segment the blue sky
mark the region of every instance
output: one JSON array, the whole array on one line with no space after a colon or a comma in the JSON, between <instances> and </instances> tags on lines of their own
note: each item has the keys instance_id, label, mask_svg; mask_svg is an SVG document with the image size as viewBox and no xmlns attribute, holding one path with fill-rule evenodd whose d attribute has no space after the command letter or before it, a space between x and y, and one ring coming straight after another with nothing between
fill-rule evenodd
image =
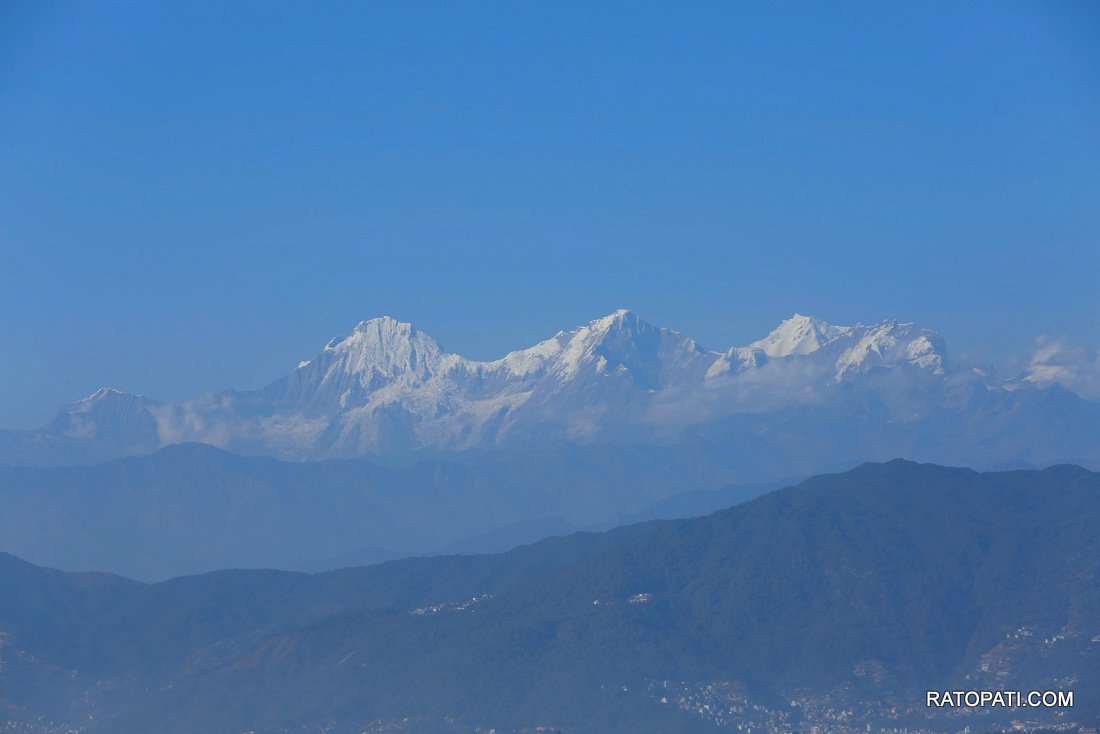
<instances>
[{"instance_id":1,"label":"blue sky","mask_svg":"<svg viewBox=\"0 0 1100 734\"><path fill-rule=\"evenodd\" d=\"M839 323L897 318L937 328L960 359L1005 363L1044 334L1100 344L1100 12L1090 3L440 3L6 3L0 5L0 351L0 427L30 427L44 421L58 406L106 384L170 400L224 387L256 387L278 377L360 319L387 313L418 324L448 349L487 359L623 306L717 348L753 341L795 310Z\"/></svg>"}]
</instances>

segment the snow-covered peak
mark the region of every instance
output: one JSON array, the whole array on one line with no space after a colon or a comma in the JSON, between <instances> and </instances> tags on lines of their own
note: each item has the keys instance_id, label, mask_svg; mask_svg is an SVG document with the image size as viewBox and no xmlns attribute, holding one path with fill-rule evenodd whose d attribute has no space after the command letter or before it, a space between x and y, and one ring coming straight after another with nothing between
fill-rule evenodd
<instances>
[{"instance_id":1,"label":"snow-covered peak","mask_svg":"<svg viewBox=\"0 0 1100 734\"><path fill-rule=\"evenodd\" d=\"M642 322L630 309L620 308L605 316L591 321L587 326L581 328L588 328L594 333L606 333L616 329L630 328Z\"/></svg>"},{"instance_id":2,"label":"snow-covered peak","mask_svg":"<svg viewBox=\"0 0 1100 734\"><path fill-rule=\"evenodd\" d=\"M377 345L382 348L386 348L413 341L435 344L431 338L417 329L411 323L399 321L388 315L359 322L348 336L335 342L326 348L335 348L341 344L361 344Z\"/></svg>"},{"instance_id":3,"label":"snow-covered peak","mask_svg":"<svg viewBox=\"0 0 1100 734\"><path fill-rule=\"evenodd\" d=\"M609 315L596 319L566 335L570 346L574 351L594 349L602 345L611 346L616 344L624 346L634 340L641 334L659 331L656 327L640 319L628 309L619 309Z\"/></svg>"},{"instance_id":4,"label":"snow-covered peak","mask_svg":"<svg viewBox=\"0 0 1100 734\"><path fill-rule=\"evenodd\" d=\"M945 351L942 340L936 332L918 328L912 323L899 323L892 320L870 325L834 326L814 317L795 314L792 318L785 320L766 337L745 347L734 347L717 357L707 372L708 379L766 367L773 360L794 363L829 376L835 382L853 378L874 369L905 365L922 369L935 374L943 374Z\"/></svg>"},{"instance_id":5,"label":"snow-covered peak","mask_svg":"<svg viewBox=\"0 0 1100 734\"><path fill-rule=\"evenodd\" d=\"M597 352L610 335L630 329L630 320L637 324L637 319L628 310L620 309L609 315L592 321L588 324L560 337L559 341L564 342L562 352L558 361L557 371L563 379L570 379L579 373L585 364L594 363L597 372L603 372L607 365L607 358Z\"/></svg>"},{"instance_id":6,"label":"snow-covered peak","mask_svg":"<svg viewBox=\"0 0 1100 734\"><path fill-rule=\"evenodd\" d=\"M265 388L266 395L298 404L311 413L348 409L360 403L366 395L384 387L413 387L423 384L439 372L444 357L435 341L409 323L385 316L357 323L349 335L332 339L316 357L303 361L286 377Z\"/></svg>"},{"instance_id":7,"label":"snow-covered peak","mask_svg":"<svg viewBox=\"0 0 1100 734\"><path fill-rule=\"evenodd\" d=\"M942 339L936 332L918 328L912 323L898 323L894 321L888 321L869 326L858 325L852 329L851 337L854 341L837 359L835 376L838 381L853 373L862 373L874 368L905 364L939 374L943 373L945 350Z\"/></svg>"},{"instance_id":8,"label":"snow-covered peak","mask_svg":"<svg viewBox=\"0 0 1100 734\"><path fill-rule=\"evenodd\" d=\"M151 401L142 396L109 387L101 387L88 396L65 406L62 412L75 413L109 410L136 405L153 404Z\"/></svg>"},{"instance_id":9,"label":"snow-covered peak","mask_svg":"<svg viewBox=\"0 0 1100 734\"><path fill-rule=\"evenodd\" d=\"M46 430L60 436L71 438L89 438L117 433L132 435L141 434L145 439L156 433L150 411L159 404L142 396L108 387L102 387L83 399L64 406L46 426Z\"/></svg>"},{"instance_id":10,"label":"snow-covered peak","mask_svg":"<svg viewBox=\"0 0 1100 734\"><path fill-rule=\"evenodd\" d=\"M657 327L639 318L630 310L619 309L572 332L555 337L562 348L555 369L561 379L569 379L584 373L629 375L635 384L653 390L677 377L677 373L703 353L694 341L672 330Z\"/></svg>"},{"instance_id":11,"label":"snow-covered peak","mask_svg":"<svg viewBox=\"0 0 1100 734\"><path fill-rule=\"evenodd\" d=\"M567 382L584 375L628 374L639 384L650 388L671 377L672 365L685 363L703 354L694 341L674 331L654 326L627 309L619 309L568 332L558 332L555 336L527 349L512 352L494 364L502 364L514 376L527 377L543 374L553 375L558 382Z\"/></svg>"},{"instance_id":12,"label":"snow-covered peak","mask_svg":"<svg viewBox=\"0 0 1100 734\"><path fill-rule=\"evenodd\" d=\"M749 349L758 349L770 357L784 357L794 355L806 355L814 352L838 338L851 332L852 327L841 327L833 326L817 318L796 313L792 317L781 322L768 336L749 345Z\"/></svg>"},{"instance_id":13,"label":"snow-covered peak","mask_svg":"<svg viewBox=\"0 0 1100 734\"><path fill-rule=\"evenodd\" d=\"M837 326L807 315L794 314L757 342L709 353L683 334L645 322L629 309L620 309L489 362L443 352L433 339L410 324L387 316L360 322L277 381L258 391L229 391L179 405L161 405L107 387L66 408L46 430L56 436L135 441L143 445L192 439L252 451L259 448L294 457L340 456L428 447L470 448L536 440L623 440L643 436L667 438L693 424L808 405L855 399L884 406L908 421L928 405L985 378L966 378L958 368L948 368L942 340L937 333L897 321ZM1022 385L1050 383L1064 357L1038 359Z\"/></svg>"},{"instance_id":14,"label":"snow-covered peak","mask_svg":"<svg viewBox=\"0 0 1100 734\"><path fill-rule=\"evenodd\" d=\"M91 394L74 404L80 406L89 406L96 403L129 394L115 388L105 386L101 387Z\"/></svg>"},{"instance_id":15,"label":"snow-covered peak","mask_svg":"<svg viewBox=\"0 0 1100 734\"><path fill-rule=\"evenodd\" d=\"M321 357L328 357L325 361L330 368L336 364L343 373L362 374L366 378L375 375L393 377L403 373L420 373L431 372L440 359L440 349L432 338L409 323L400 321L387 316L359 322L349 336L329 343ZM308 369L308 364L302 368Z\"/></svg>"},{"instance_id":16,"label":"snow-covered peak","mask_svg":"<svg viewBox=\"0 0 1100 734\"><path fill-rule=\"evenodd\" d=\"M406 322L402 322L388 315L383 316L361 321L354 327L353 332L369 332L373 330L382 331L403 331L408 332L413 328L411 324Z\"/></svg>"}]
</instances>

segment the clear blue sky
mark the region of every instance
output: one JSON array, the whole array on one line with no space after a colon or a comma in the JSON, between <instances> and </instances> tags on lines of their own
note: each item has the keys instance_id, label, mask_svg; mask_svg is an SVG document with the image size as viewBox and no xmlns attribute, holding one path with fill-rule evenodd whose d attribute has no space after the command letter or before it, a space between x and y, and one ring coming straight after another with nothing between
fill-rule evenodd
<instances>
[{"instance_id":1,"label":"clear blue sky","mask_svg":"<svg viewBox=\"0 0 1100 734\"><path fill-rule=\"evenodd\" d=\"M284 373L361 319L387 313L422 326L448 349L487 359L623 306L719 349L753 340L796 310L839 323L899 318L939 329L956 355L993 362L1027 350L1038 334L1062 334L1084 343L1100 343L1100 13L1095 3L509 3L8 3L0 13L0 427L29 427L45 421L59 405L106 384L170 400L224 387L257 387Z\"/></svg>"}]
</instances>

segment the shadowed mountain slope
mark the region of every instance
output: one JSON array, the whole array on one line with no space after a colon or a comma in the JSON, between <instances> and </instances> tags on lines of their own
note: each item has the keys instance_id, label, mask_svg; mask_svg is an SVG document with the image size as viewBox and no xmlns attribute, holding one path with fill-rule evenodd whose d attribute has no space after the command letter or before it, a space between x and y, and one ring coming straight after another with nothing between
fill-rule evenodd
<instances>
[{"instance_id":1,"label":"shadowed mountain slope","mask_svg":"<svg viewBox=\"0 0 1100 734\"><path fill-rule=\"evenodd\" d=\"M772 711L822 697L878 726L907 717L932 730L957 731L959 718L929 718L922 699L927 688L1076 689L1075 722L1094 721L1100 706L1100 627L1100 476L1073 466L988 474L897 461L816 478L704 518L658 522L546 541L501 555L417 559L311 576L273 572L228 572L144 585L60 575L4 559L5 576L15 585L0 613L7 658L22 661L10 675L51 682L50 670L77 671L32 695L15 685L10 710L56 718L96 715L89 732L401 731L473 731L477 726L512 732L542 726L572 732L713 732L706 710L684 705L696 691L724 691ZM19 589L53 586L60 591L24 595ZM798 704L788 715L808 718L808 704ZM66 596L80 593L86 601L70 606Z\"/></svg>"}]
</instances>

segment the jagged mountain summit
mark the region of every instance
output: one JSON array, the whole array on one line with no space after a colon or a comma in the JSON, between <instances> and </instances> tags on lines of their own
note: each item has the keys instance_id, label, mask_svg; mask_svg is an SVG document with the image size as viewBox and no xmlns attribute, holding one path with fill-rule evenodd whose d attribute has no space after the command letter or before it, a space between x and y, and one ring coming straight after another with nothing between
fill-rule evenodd
<instances>
[{"instance_id":1,"label":"jagged mountain summit","mask_svg":"<svg viewBox=\"0 0 1100 734\"><path fill-rule=\"evenodd\" d=\"M844 443L838 459L878 459L900 454L929 460L993 463L1093 458L1100 433L1097 406L1061 389L994 382L978 371L949 363L942 338L933 331L894 321L840 327L797 313L759 341L722 351L708 351L684 334L644 322L626 309L492 361L476 361L443 350L427 333L387 316L359 323L348 336L331 340L321 352L265 388L254 391L227 391L171 405L107 389L64 408L46 428L36 432L6 432L0 439L4 463L67 463L144 452L172 443L201 442L234 451L296 459L350 457L427 448L453 450L561 443L671 443L700 436L746 454L746 460L780 463L799 445L799 456ZM774 474L826 468L814 462ZM979 448L977 457L962 452Z\"/></svg>"}]
</instances>

